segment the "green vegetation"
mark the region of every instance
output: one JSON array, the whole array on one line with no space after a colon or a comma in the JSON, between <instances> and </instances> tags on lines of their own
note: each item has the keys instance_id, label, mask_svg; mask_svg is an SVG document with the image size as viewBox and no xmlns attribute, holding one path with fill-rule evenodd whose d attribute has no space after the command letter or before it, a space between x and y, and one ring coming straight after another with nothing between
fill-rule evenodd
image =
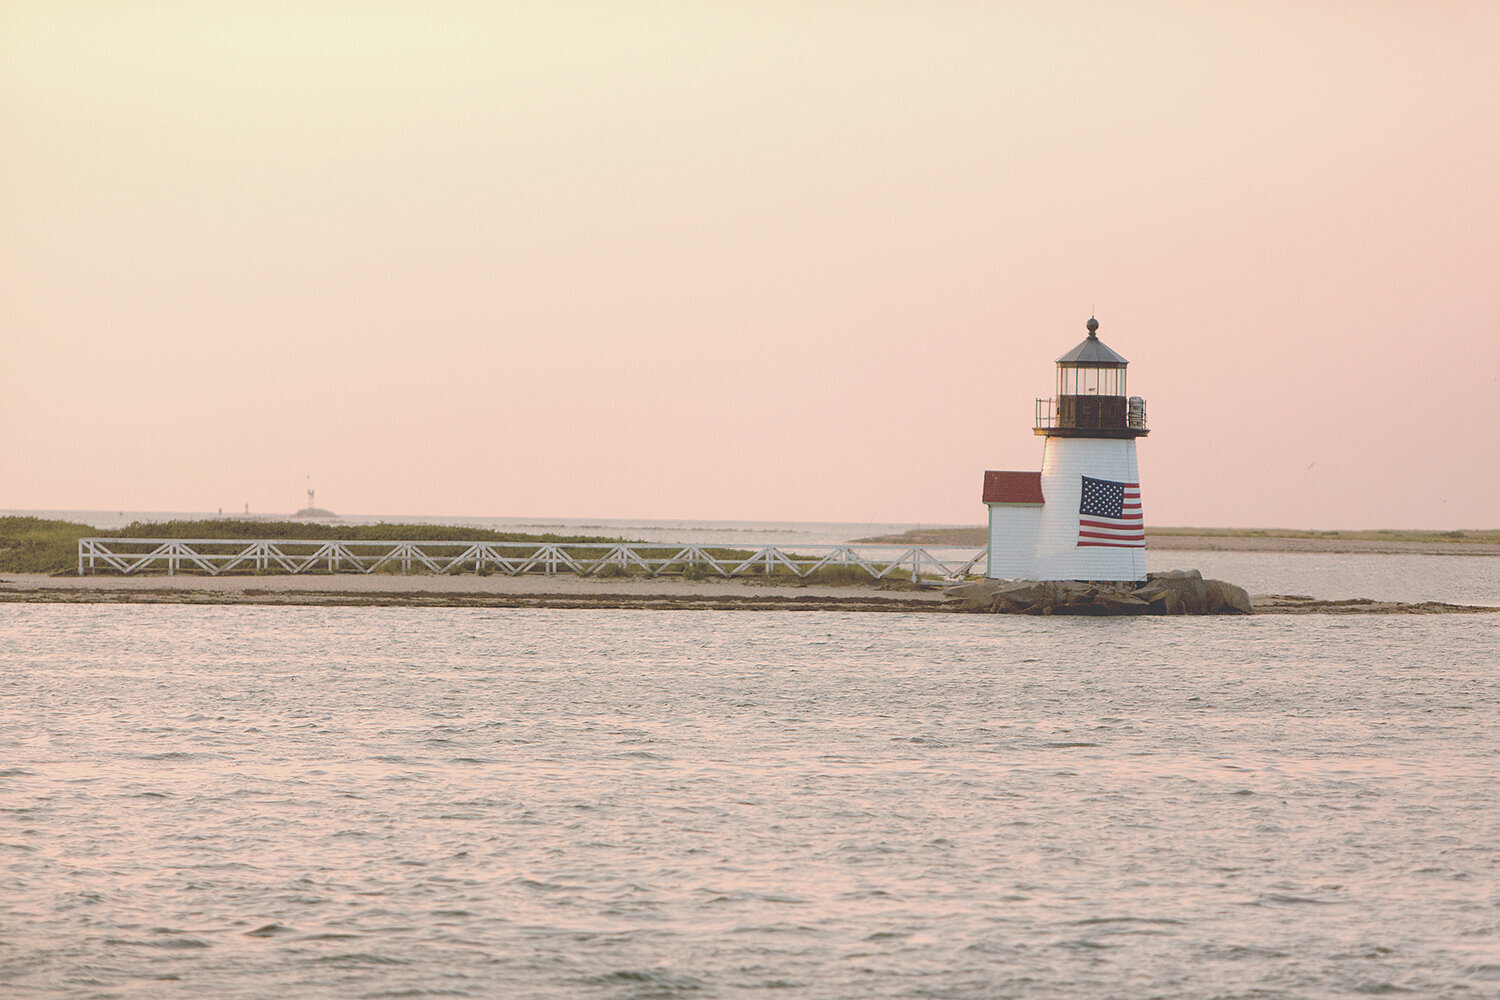
<instances>
[{"instance_id":1,"label":"green vegetation","mask_svg":"<svg viewBox=\"0 0 1500 1000\"><path fill-rule=\"evenodd\" d=\"M926 546L938 546L945 545L982 547L988 543L988 528L981 526L973 527L943 528L924 528L912 529L900 534L875 536L857 539L856 543Z\"/></svg>"},{"instance_id":2,"label":"green vegetation","mask_svg":"<svg viewBox=\"0 0 1500 1000\"><path fill-rule=\"evenodd\" d=\"M27 517L0 517L0 572L61 574L76 570L79 538L224 539L224 544L199 544L194 550L206 555L230 555L241 551L240 540L273 539L292 543L281 547L289 555L301 558L313 555L321 541L408 541L422 543L417 550L441 563L460 555L463 545L474 542L516 542L539 545L544 543L563 544L575 560L598 560L607 554L610 547L625 540L589 536L533 535L469 527L422 524L329 525L313 523L232 519L135 523L120 529L99 529L89 525ZM826 566L802 578L786 566L775 566L768 575L760 565L737 578L743 581L784 585L875 585L887 589L911 588L909 573L899 570L889 579L876 582L862 567ZM610 564L593 571L596 578L635 578L650 575L644 566ZM719 578L717 573L700 565L672 564L664 573L695 581ZM752 551L712 547L703 551L721 564L738 565L751 557ZM405 566L395 558L374 569L379 574L431 574L431 570L417 561ZM275 564L260 569L248 561L228 572L247 575L276 575L284 571ZM643 558L662 561L676 556L680 547L636 548ZM488 565L478 570L480 576L502 571ZM331 569L322 564L311 572L326 573Z\"/></svg>"},{"instance_id":3,"label":"green vegetation","mask_svg":"<svg viewBox=\"0 0 1500 1000\"><path fill-rule=\"evenodd\" d=\"M298 522L228 519L135 523L120 529L101 529L78 523L19 516L0 517L0 572L25 573L58 573L76 569L79 538L90 537L202 539L234 540L268 538L315 542L331 540L393 540L454 543L480 541L509 541L535 543L610 543L614 540L588 536L531 535L466 527L419 524L331 525ZM205 551L230 551L228 546Z\"/></svg>"},{"instance_id":4,"label":"green vegetation","mask_svg":"<svg viewBox=\"0 0 1500 1000\"><path fill-rule=\"evenodd\" d=\"M53 573L76 567L79 538L101 534L91 526L72 522L17 516L0 517L0 572L29 573Z\"/></svg>"}]
</instances>

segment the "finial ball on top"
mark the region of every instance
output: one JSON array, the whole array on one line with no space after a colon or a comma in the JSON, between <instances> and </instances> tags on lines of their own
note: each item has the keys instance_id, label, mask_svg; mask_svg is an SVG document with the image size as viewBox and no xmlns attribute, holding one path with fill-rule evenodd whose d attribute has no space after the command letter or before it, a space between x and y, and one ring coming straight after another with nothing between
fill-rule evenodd
<instances>
[{"instance_id":1,"label":"finial ball on top","mask_svg":"<svg viewBox=\"0 0 1500 1000\"><path fill-rule=\"evenodd\" d=\"M1086 329L1091 337L1095 335L1099 326L1097 319L1091 316L1086 325Z\"/></svg>"}]
</instances>

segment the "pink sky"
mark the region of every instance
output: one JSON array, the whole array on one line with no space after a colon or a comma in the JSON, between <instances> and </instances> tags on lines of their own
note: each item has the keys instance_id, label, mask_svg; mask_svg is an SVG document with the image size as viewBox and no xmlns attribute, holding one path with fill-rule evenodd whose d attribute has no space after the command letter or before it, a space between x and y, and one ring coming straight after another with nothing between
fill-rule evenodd
<instances>
[{"instance_id":1,"label":"pink sky","mask_svg":"<svg viewBox=\"0 0 1500 1000\"><path fill-rule=\"evenodd\" d=\"M1150 409L1139 461L1149 522L1187 525L1462 528L1500 526L1500 330L1500 5L1489 3L597 3L44 3L0 3L0 509L294 510L310 475L322 505L347 513L980 523L983 470L1039 468L1032 402L1053 389L1053 360L1081 339L1091 310Z\"/></svg>"}]
</instances>

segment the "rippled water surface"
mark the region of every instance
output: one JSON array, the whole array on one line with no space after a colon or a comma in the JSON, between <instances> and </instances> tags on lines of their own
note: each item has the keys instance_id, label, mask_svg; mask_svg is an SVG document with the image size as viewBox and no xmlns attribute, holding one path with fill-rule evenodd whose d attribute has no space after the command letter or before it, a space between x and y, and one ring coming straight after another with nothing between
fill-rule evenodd
<instances>
[{"instance_id":1,"label":"rippled water surface","mask_svg":"<svg viewBox=\"0 0 1500 1000\"><path fill-rule=\"evenodd\" d=\"M1500 557L1485 556L1183 551L1147 551L1147 569L1198 568L1206 577L1229 580L1256 594L1301 594L1328 599L1367 598L1384 601L1416 602L1431 601L1471 605L1500 606Z\"/></svg>"},{"instance_id":2,"label":"rippled water surface","mask_svg":"<svg viewBox=\"0 0 1500 1000\"><path fill-rule=\"evenodd\" d=\"M1203 997L1500 996L1499 616L1175 620L759 613L0 605L0 994L9 997Z\"/></svg>"}]
</instances>

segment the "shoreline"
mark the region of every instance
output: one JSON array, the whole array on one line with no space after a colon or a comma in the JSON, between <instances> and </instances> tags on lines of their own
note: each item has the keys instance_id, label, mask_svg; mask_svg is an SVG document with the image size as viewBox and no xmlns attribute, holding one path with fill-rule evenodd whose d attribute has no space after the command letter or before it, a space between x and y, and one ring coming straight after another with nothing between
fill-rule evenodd
<instances>
[{"instance_id":1,"label":"shoreline","mask_svg":"<svg viewBox=\"0 0 1500 1000\"><path fill-rule=\"evenodd\" d=\"M639 578L585 579L569 576L375 576L361 575L201 577L197 576L57 577L33 574L0 574L0 603L143 604L358 607L423 607L696 610L892 612L968 615L961 600L950 598L940 589L921 590L904 587L767 584L749 581L693 581ZM1297 595L1252 595L1255 614L1500 614L1500 607L1457 605L1435 602L1410 603L1362 599L1321 600Z\"/></svg>"},{"instance_id":2,"label":"shoreline","mask_svg":"<svg viewBox=\"0 0 1500 1000\"><path fill-rule=\"evenodd\" d=\"M1151 535L1148 531L1147 550L1170 551L1214 551L1306 554L1427 555L1485 557L1500 557L1500 545L1480 542L1448 542L1306 537L1193 535Z\"/></svg>"},{"instance_id":3,"label":"shoreline","mask_svg":"<svg viewBox=\"0 0 1500 1000\"><path fill-rule=\"evenodd\" d=\"M1452 541L1339 537L1325 536L1230 534L1207 532L1197 534L1179 529L1159 533L1147 527L1147 551L1202 551L1387 555L1423 555L1500 557L1500 544L1486 541ZM984 528L962 529L915 530L899 536L874 536L856 540L864 544L915 545L958 545L982 548L987 544L987 532Z\"/></svg>"}]
</instances>

